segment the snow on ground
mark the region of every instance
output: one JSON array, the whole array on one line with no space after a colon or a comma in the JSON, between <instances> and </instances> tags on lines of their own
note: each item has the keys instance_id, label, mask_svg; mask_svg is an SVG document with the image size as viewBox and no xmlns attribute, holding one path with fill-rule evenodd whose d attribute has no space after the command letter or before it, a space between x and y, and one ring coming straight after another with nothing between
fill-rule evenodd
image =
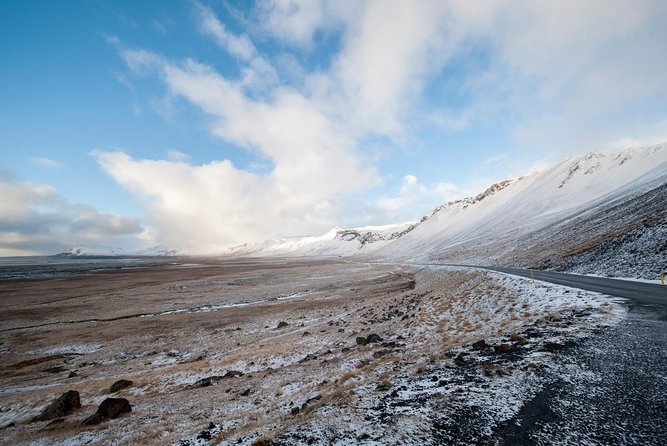
<instances>
[{"instance_id":1,"label":"snow on ground","mask_svg":"<svg viewBox=\"0 0 667 446\"><path fill-rule=\"evenodd\" d=\"M337 370L345 373L337 378L318 373L317 379L301 377L300 383L333 380L334 385L329 395L318 386L302 391L303 384L284 385L281 396L296 401L312 401L291 414L293 419L268 421L250 431L231 429L231 436L213 424L214 428L202 431L203 437L211 436L214 444L252 444L259 439L279 444L425 444L457 440L457 444L478 444L480 440L493 438L495 428L512 417L549 380L550 370L560 367L554 352L602 327L616 324L625 314L617 299L610 299L596 294L494 273L475 273L452 269L428 270L417 273L417 289L398 306L402 311L390 305L388 314L366 313L375 321L398 319L407 321L389 338L382 332L384 342L372 347L358 347L357 354L339 356ZM210 444L200 438L174 444ZM287 414L298 406L293 403L280 406ZM281 388L278 382L263 383L269 388ZM471 425L466 428L456 426L463 418ZM482 340L485 346L474 348L470 344Z\"/></svg>"},{"instance_id":2,"label":"snow on ground","mask_svg":"<svg viewBox=\"0 0 667 446\"><path fill-rule=\"evenodd\" d=\"M120 377L136 383L117 395L131 400L133 412L92 430L93 443L112 444L323 444L435 444L459 437L464 444L493 439L499 425L511 417L561 368L558 352L575 341L622 319L624 312L617 299L486 271L451 268L429 268L344 261L335 263L269 263L240 270L231 267L212 274L203 269L184 268L169 281L156 282L139 272L124 276L124 319L64 324L41 303L34 317L55 317L56 324L1 333L8 348L1 373L6 384L1 413L3 436L16 445L38 441L63 444L90 439L79 424L108 394L109 386ZM83 407L58 427L44 431L44 423L29 422L48 402L69 389L80 391ZM85 312L99 303L72 296L65 301ZM223 306L224 302L253 302L247 306ZM103 290L96 293L101 303L110 301ZM81 296L81 282L72 288L73 296ZM168 307L185 311L159 313ZM133 277L149 284L126 282ZM8 312L8 326L17 327ZM115 307L100 307L115 314ZM37 281L32 287L49 286ZM54 356L38 356L49 350ZM79 375L68 379L71 370Z\"/></svg>"}]
</instances>

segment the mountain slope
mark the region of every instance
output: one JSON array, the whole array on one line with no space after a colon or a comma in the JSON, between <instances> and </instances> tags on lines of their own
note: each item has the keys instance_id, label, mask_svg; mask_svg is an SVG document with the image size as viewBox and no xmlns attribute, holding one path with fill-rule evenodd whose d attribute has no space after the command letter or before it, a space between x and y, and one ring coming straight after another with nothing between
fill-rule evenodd
<instances>
[{"instance_id":1,"label":"mountain slope","mask_svg":"<svg viewBox=\"0 0 667 446\"><path fill-rule=\"evenodd\" d=\"M665 212L642 204L652 196L660 197L660 193L645 195L667 183L667 144L608 153L596 152L569 158L541 172L495 184L477 197L449 203L436 209L430 217L409 233L376 251L375 255L382 258L421 261L459 262L483 264L502 264L513 262L519 266L534 262L552 266L562 263L568 256L568 252L560 253L560 262L547 262L549 256L584 241L570 237L588 221L586 239L591 241L590 250L610 237L613 231L618 236L635 228L654 213ZM633 200L635 205L632 212L624 210Z\"/></svg>"}]
</instances>

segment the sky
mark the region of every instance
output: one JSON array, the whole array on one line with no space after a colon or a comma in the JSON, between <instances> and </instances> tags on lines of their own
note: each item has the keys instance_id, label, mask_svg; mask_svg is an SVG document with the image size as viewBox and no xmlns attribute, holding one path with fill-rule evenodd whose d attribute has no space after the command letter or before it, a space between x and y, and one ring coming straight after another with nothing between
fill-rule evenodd
<instances>
[{"instance_id":1,"label":"sky","mask_svg":"<svg viewBox=\"0 0 667 446\"><path fill-rule=\"evenodd\" d=\"M287 236L323 234L334 226L354 227L415 221L443 202L475 194L496 180L527 174L573 154L656 144L667 140L667 2L660 0L530 0L340 1L262 0L254 2L224 0L108 1L61 1L5 0L0 3L0 256L53 254L81 244L99 244L133 250L159 245L199 253L216 253L230 246Z\"/></svg>"}]
</instances>

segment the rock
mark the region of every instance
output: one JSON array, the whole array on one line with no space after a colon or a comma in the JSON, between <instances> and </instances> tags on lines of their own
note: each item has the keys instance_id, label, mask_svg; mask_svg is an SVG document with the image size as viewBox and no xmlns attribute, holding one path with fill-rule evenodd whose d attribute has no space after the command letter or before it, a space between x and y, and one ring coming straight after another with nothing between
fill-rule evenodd
<instances>
[{"instance_id":1,"label":"rock","mask_svg":"<svg viewBox=\"0 0 667 446\"><path fill-rule=\"evenodd\" d=\"M289 325L287 322L282 321L280 322L279 322L276 328L279 329L286 327Z\"/></svg>"},{"instance_id":2,"label":"rock","mask_svg":"<svg viewBox=\"0 0 667 446\"><path fill-rule=\"evenodd\" d=\"M129 387L133 385L133 381L122 379L113 383L110 387L110 393L115 393L121 390Z\"/></svg>"},{"instance_id":3,"label":"rock","mask_svg":"<svg viewBox=\"0 0 667 446\"><path fill-rule=\"evenodd\" d=\"M239 377L243 376L243 373L239 371L232 370L227 372L222 377L223 379L227 379L232 378Z\"/></svg>"},{"instance_id":4,"label":"rock","mask_svg":"<svg viewBox=\"0 0 667 446\"><path fill-rule=\"evenodd\" d=\"M79 392L71 390L69 390L43 409L40 415L35 418L34 421L46 421L64 417L64 416L68 415L81 407Z\"/></svg>"},{"instance_id":5,"label":"rock","mask_svg":"<svg viewBox=\"0 0 667 446\"><path fill-rule=\"evenodd\" d=\"M366 337L367 343L375 343L382 342L382 338L379 335L375 334L371 334Z\"/></svg>"},{"instance_id":6,"label":"rock","mask_svg":"<svg viewBox=\"0 0 667 446\"><path fill-rule=\"evenodd\" d=\"M382 342L382 338L378 335L373 333L373 334L368 335L367 337L363 337L361 336L356 338L356 343L359 345L366 345L370 343L375 343Z\"/></svg>"},{"instance_id":7,"label":"rock","mask_svg":"<svg viewBox=\"0 0 667 446\"><path fill-rule=\"evenodd\" d=\"M251 391L249 388L240 393L240 396L249 396L251 392Z\"/></svg>"},{"instance_id":8,"label":"rock","mask_svg":"<svg viewBox=\"0 0 667 446\"><path fill-rule=\"evenodd\" d=\"M459 366L464 366L468 364L468 362L466 358L463 354L464 353L459 353L454 359L454 363Z\"/></svg>"},{"instance_id":9,"label":"rock","mask_svg":"<svg viewBox=\"0 0 667 446\"><path fill-rule=\"evenodd\" d=\"M130 404L128 400L124 398L107 398L102 402L98 408L97 413L100 413L104 417L113 419L118 417L123 413L129 413L132 409Z\"/></svg>"},{"instance_id":10,"label":"rock","mask_svg":"<svg viewBox=\"0 0 667 446\"><path fill-rule=\"evenodd\" d=\"M496 353L505 353L517 350L517 347L510 344L504 343L503 343L498 346L494 346L494 349Z\"/></svg>"},{"instance_id":11,"label":"rock","mask_svg":"<svg viewBox=\"0 0 667 446\"><path fill-rule=\"evenodd\" d=\"M378 391L387 391L391 389L391 384L388 382L383 382L377 385L375 390Z\"/></svg>"},{"instance_id":12,"label":"rock","mask_svg":"<svg viewBox=\"0 0 667 446\"><path fill-rule=\"evenodd\" d=\"M190 389L197 388L206 387L210 386L214 383L222 379L223 377L218 375L214 375L214 376L207 377L200 379L194 383L190 385L186 386L186 389Z\"/></svg>"},{"instance_id":13,"label":"rock","mask_svg":"<svg viewBox=\"0 0 667 446\"><path fill-rule=\"evenodd\" d=\"M90 416L83 420L81 424L84 425L97 425L107 420L100 414L96 412L96 413Z\"/></svg>"},{"instance_id":14,"label":"rock","mask_svg":"<svg viewBox=\"0 0 667 446\"><path fill-rule=\"evenodd\" d=\"M114 419L118 417L122 414L131 412L132 410L131 406L128 400L123 398L106 398L99 406L96 413L83 420L82 425L95 425L110 419Z\"/></svg>"},{"instance_id":15,"label":"rock","mask_svg":"<svg viewBox=\"0 0 667 446\"><path fill-rule=\"evenodd\" d=\"M490 345L485 342L485 340L480 340L472 344L472 348L479 351L484 350L491 347L490 346Z\"/></svg>"},{"instance_id":16,"label":"rock","mask_svg":"<svg viewBox=\"0 0 667 446\"><path fill-rule=\"evenodd\" d=\"M568 345L555 342L545 342L543 346L539 349L542 351L553 352L558 351L563 349Z\"/></svg>"},{"instance_id":17,"label":"rock","mask_svg":"<svg viewBox=\"0 0 667 446\"><path fill-rule=\"evenodd\" d=\"M71 378L76 377L79 375L75 372L73 371L69 373L68 378Z\"/></svg>"}]
</instances>

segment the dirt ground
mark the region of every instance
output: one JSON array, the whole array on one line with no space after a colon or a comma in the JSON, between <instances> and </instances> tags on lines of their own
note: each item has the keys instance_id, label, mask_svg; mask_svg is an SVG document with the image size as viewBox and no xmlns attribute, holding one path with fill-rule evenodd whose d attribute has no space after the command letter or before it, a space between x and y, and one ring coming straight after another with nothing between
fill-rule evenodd
<instances>
[{"instance_id":1,"label":"dirt ground","mask_svg":"<svg viewBox=\"0 0 667 446\"><path fill-rule=\"evenodd\" d=\"M500 279L497 273L457 270L435 271L394 264L373 264L341 260L179 259L178 264L162 267L100 272L59 279L0 282L0 430L0 444L333 444L337 443L405 444L408 437L423 444L438 443L433 425L423 426L430 414L420 412L421 403L411 386L430 373L472 373L478 382L504 385L536 374L540 358L552 355L547 351L534 355L538 342L562 342L557 336L579 336L613 316L616 308L590 293L574 292L565 300L555 301L553 296L562 296L562 287L529 285L524 279ZM32 421L47 404L70 389L79 391L82 407L58 421ZM133 412L93 427L80 425L109 396L128 398ZM524 351L522 358L492 357L465 359L461 349L479 340L488 340L488 354ZM419 391L450 402L458 385L452 379L435 390ZM110 385L119 379L132 380L132 386L110 395ZM524 336L527 330L542 330L543 337L531 344ZM402 403L378 409L389 398Z\"/></svg>"}]
</instances>

